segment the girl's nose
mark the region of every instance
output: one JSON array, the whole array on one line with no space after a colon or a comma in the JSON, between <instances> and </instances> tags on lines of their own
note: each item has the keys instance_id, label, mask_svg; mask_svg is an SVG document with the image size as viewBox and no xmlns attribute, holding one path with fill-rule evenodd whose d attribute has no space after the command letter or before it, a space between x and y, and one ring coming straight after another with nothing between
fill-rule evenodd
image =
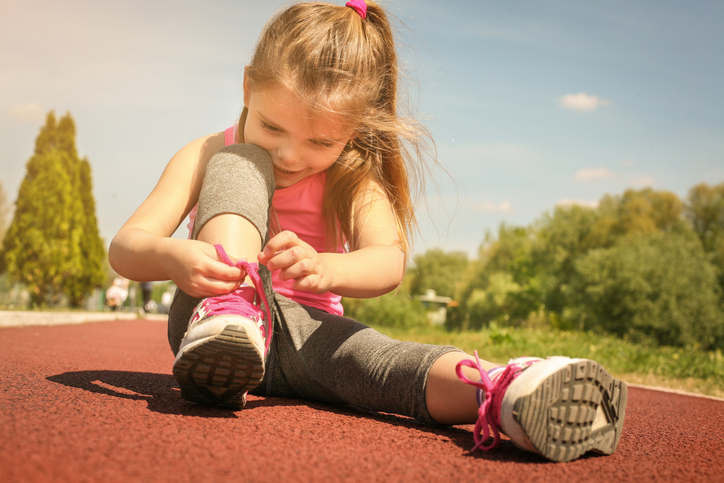
<instances>
[{"instance_id":1,"label":"girl's nose","mask_svg":"<svg viewBox=\"0 0 724 483\"><path fill-rule=\"evenodd\" d=\"M291 142L289 142L281 145L277 151L279 159L286 164L290 166L297 165L300 161L301 157L300 153L300 149Z\"/></svg>"}]
</instances>

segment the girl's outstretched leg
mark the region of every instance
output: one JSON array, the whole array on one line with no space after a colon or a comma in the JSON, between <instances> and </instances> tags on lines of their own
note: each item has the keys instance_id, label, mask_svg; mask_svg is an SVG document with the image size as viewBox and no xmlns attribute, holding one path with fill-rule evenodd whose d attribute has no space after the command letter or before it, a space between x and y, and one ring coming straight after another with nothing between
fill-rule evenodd
<instances>
[{"instance_id":1,"label":"girl's outstretched leg","mask_svg":"<svg viewBox=\"0 0 724 483\"><path fill-rule=\"evenodd\" d=\"M478 405L476 399L476 388L461 381L456 372L456 367L460 361L474 359L474 357L462 352L449 352L437 359L430 369L426 387L426 395L427 408L430 415L436 422L447 425L464 424L472 424L478 419ZM468 378L478 380L479 376L474 369L465 366L464 370ZM485 361L481 361L485 370L493 369L499 365Z\"/></svg>"},{"instance_id":2,"label":"girl's outstretched leg","mask_svg":"<svg viewBox=\"0 0 724 483\"><path fill-rule=\"evenodd\" d=\"M601 365L591 360L554 357L543 360L536 358L522 358L511 360L505 367L495 367L487 362L459 354L444 354L431 368L426 394L430 413L438 422L450 424L472 422L469 418L475 405L473 420L477 418L475 429L475 449L490 450L498 445L500 432L506 434L519 447L540 454L553 461L570 461L591 450L606 454L612 453L618 445L622 431L627 399L627 385L607 373ZM455 378L469 386L467 392L455 384ZM450 367L454 362L456 366L454 376L450 375ZM445 407L447 397L450 407ZM455 358L463 359L455 363ZM475 402L472 406L469 397Z\"/></svg>"},{"instance_id":3,"label":"girl's outstretched leg","mask_svg":"<svg viewBox=\"0 0 724 483\"><path fill-rule=\"evenodd\" d=\"M267 300L263 283L260 278L258 264L243 261L256 259L266 235L268 210L274 186L270 160L267 153L254 145L231 145L220 151L208 162L201 193L193 238L215 245L220 258L229 265L241 267L247 272L247 282L232 292L196 301L181 292L177 295L169 321L169 335L174 328L184 327L184 336L179 342L173 373L180 386L182 398L198 403L235 408L245 405L247 391L257 386L264 376L265 358L270 346L272 331L271 307Z\"/></svg>"}]
</instances>

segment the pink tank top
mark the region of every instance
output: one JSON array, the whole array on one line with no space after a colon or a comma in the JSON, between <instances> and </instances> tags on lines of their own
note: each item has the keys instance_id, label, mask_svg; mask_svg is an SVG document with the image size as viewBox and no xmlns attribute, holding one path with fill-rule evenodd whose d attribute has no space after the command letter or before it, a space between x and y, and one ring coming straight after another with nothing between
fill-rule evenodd
<instances>
[{"instance_id":1,"label":"pink tank top","mask_svg":"<svg viewBox=\"0 0 724 483\"><path fill-rule=\"evenodd\" d=\"M289 187L276 190L272 202L280 230L288 230L293 232L302 240L309 244L318 252L328 252L326 232L322 210L322 204L326 180L326 171L308 177ZM341 302L341 296L329 292L318 294L292 289L293 280L283 281L280 277L280 271L272 271L273 288L279 293L301 304L317 308L336 315L343 315L343 308ZM237 125L225 130L225 145L236 144L237 134ZM196 205L189 215L189 237L192 233L197 210ZM341 253L345 251L339 242L334 252Z\"/></svg>"}]
</instances>

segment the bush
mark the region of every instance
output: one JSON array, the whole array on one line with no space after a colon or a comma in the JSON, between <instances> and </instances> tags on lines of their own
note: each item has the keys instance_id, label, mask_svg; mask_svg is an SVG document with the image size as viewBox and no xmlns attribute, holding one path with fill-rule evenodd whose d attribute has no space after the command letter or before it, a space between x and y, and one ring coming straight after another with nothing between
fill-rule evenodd
<instances>
[{"instance_id":1,"label":"bush","mask_svg":"<svg viewBox=\"0 0 724 483\"><path fill-rule=\"evenodd\" d=\"M515 318L516 306L515 301L516 297L521 291L521 287L513 281L512 275L504 272L499 272L489 276L488 287L484 290L475 288L468 298L466 308L469 317L467 327L474 330L486 327L492 323L503 325L509 325L512 313ZM519 314L525 317L529 313Z\"/></svg>"},{"instance_id":2,"label":"bush","mask_svg":"<svg viewBox=\"0 0 724 483\"><path fill-rule=\"evenodd\" d=\"M628 236L618 239L611 248L593 250L575 262L575 274L565 291L570 303L563 316L572 326L590 330L603 330L639 340L646 339L665 345L699 347L708 349L724 347L724 315L720 306L715 269L707 260L699 240L690 232L651 233Z\"/></svg>"},{"instance_id":3,"label":"bush","mask_svg":"<svg viewBox=\"0 0 724 483\"><path fill-rule=\"evenodd\" d=\"M345 315L365 324L401 328L408 328L426 324L426 311L421 303L400 290L380 297L371 299L344 299Z\"/></svg>"}]
</instances>

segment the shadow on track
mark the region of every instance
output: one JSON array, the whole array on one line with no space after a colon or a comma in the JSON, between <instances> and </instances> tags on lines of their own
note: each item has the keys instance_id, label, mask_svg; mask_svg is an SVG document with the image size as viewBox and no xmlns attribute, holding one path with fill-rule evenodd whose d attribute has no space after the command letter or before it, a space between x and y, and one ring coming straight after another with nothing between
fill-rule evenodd
<instances>
[{"instance_id":1,"label":"shadow on track","mask_svg":"<svg viewBox=\"0 0 724 483\"><path fill-rule=\"evenodd\" d=\"M82 389L94 393L112 396L123 399L144 400L148 402L148 409L154 412L165 414L183 415L213 418L237 418L232 410L202 406L188 403L181 398L178 386L172 375L151 373L103 370L95 371L86 371L68 372L47 377L49 381L69 387Z\"/></svg>"}]
</instances>

